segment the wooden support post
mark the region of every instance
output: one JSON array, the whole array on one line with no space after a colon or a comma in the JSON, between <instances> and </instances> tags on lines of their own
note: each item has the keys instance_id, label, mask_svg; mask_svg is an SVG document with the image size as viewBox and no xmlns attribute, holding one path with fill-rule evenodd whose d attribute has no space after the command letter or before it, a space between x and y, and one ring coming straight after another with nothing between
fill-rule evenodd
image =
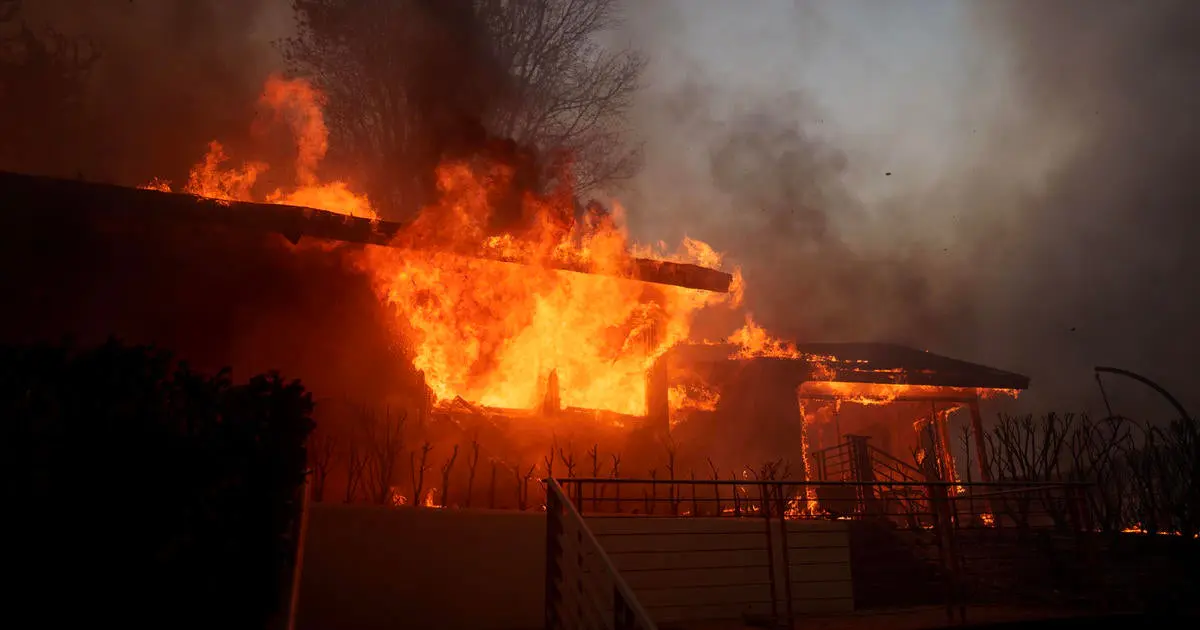
<instances>
[{"instance_id":1,"label":"wooden support post","mask_svg":"<svg viewBox=\"0 0 1200 630\"><path fill-rule=\"evenodd\" d=\"M667 356L663 355L654 362L647 373L646 382L646 416L647 426L659 437L666 438L670 432L669 377ZM656 347L657 328L652 325L647 334L647 352Z\"/></svg>"},{"instance_id":2,"label":"wooden support post","mask_svg":"<svg viewBox=\"0 0 1200 630\"><path fill-rule=\"evenodd\" d=\"M951 482L956 481L956 471L951 451L952 444L948 428L949 408L945 414L939 414L935 403L931 403L931 418L941 444L940 449L940 466L943 473L942 477L946 481Z\"/></svg>"},{"instance_id":3,"label":"wooden support post","mask_svg":"<svg viewBox=\"0 0 1200 630\"><path fill-rule=\"evenodd\" d=\"M971 416L972 430L974 437L976 454L975 459L977 463L980 475L980 479L985 483L990 483L992 480L989 466L986 460L986 446L978 396L967 403Z\"/></svg>"},{"instance_id":4,"label":"wooden support post","mask_svg":"<svg viewBox=\"0 0 1200 630\"><path fill-rule=\"evenodd\" d=\"M842 435L840 427L840 412L841 400L839 399L834 401L834 415L835 437L834 444L837 445L842 443Z\"/></svg>"},{"instance_id":5,"label":"wooden support post","mask_svg":"<svg viewBox=\"0 0 1200 630\"><path fill-rule=\"evenodd\" d=\"M814 450L809 432L810 426L805 402L799 395L799 386L796 390L796 398L800 432L800 441L801 469L802 479L805 483L811 480L811 476L812 454ZM808 496L808 489L806 485L804 491L807 500ZM818 429L818 437L820 434L820 429Z\"/></svg>"},{"instance_id":6,"label":"wooden support post","mask_svg":"<svg viewBox=\"0 0 1200 630\"><path fill-rule=\"evenodd\" d=\"M561 403L560 384L556 369L551 371L548 376L546 389L542 403L542 414L549 416L557 415L561 410Z\"/></svg>"}]
</instances>

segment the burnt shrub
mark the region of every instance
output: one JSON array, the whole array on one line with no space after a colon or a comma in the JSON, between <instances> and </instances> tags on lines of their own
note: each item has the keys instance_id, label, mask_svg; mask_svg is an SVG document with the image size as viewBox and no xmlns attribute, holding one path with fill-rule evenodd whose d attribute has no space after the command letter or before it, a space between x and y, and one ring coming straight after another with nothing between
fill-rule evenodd
<instances>
[{"instance_id":1,"label":"burnt shrub","mask_svg":"<svg viewBox=\"0 0 1200 630\"><path fill-rule=\"evenodd\" d=\"M56 627L70 621L113 622L126 627L267 627L282 618L295 544L293 535L305 473L305 441L313 426L311 397L299 382L286 382L277 374L260 375L235 386L227 370L212 376L196 373L161 349L110 342L98 347L0 346L0 450L11 554L0 566L5 575L6 600L17 604L6 611L39 627Z\"/></svg>"}]
</instances>

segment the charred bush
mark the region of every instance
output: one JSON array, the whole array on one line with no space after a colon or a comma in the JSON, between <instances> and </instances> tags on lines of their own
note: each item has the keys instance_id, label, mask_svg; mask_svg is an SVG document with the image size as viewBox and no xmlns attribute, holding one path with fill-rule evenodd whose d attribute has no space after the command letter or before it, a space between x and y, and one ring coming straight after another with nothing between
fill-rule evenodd
<instances>
[{"instance_id":1,"label":"charred bush","mask_svg":"<svg viewBox=\"0 0 1200 630\"><path fill-rule=\"evenodd\" d=\"M199 374L160 349L111 342L86 350L70 346L0 346L0 407L6 508L14 527L14 552L4 564L11 602L47 628L85 619L93 625L109 621L129 627L266 627L282 618L295 546L294 535L306 466L305 442L312 427L312 399L299 382L287 382L272 372L235 386L227 370L214 375Z\"/></svg>"}]
</instances>

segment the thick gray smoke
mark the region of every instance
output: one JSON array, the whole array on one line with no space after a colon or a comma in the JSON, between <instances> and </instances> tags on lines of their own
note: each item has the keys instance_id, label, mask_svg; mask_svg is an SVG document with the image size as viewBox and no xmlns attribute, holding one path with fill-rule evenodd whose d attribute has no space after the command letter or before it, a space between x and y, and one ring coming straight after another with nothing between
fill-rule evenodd
<instances>
[{"instance_id":1,"label":"thick gray smoke","mask_svg":"<svg viewBox=\"0 0 1200 630\"><path fill-rule=\"evenodd\" d=\"M708 100L704 89L693 85L674 103L675 119L688 128L690 136L709 140L702 174L710 178L712 199L696 199L694 208L701 211L715 203L730 210L703 217L702 224L688 224L719 250L729 252L751 284L745 305L777 334L812 341L815 333L827 340L891 340L913 343L925 341L920 334L941 327L940 317L966 317L960 309L940 310L934 280L926 275L928 268L925 251L862 251L849 244L846 233L869 218L844 181L848 155L804 127L804 115L810 108L802 96L792 95L738 107L719 120L695 106Z\"/></svg>"},{"instance_id":2,"label":"thick gray smoke","mask_svg":"<svg viewBox=\"0 0 1200 630\"><path fill-rule=\"evenodd\" d=\"M921 164L888 163L884 143L853 142L824 128L825 113L802 85L774 85L752 90L715 81L708 68L674 46L683 16L659 9L639 14L652 54L651 78L674 78L675 86L650 91L639 113L648 136L648 165L630 210L636 228L674 238L685 231L726 251L747 275L747 306L773 331L807 340L891 340L1031 375L1035 388L1024 399L1030 407L1101 410L1090 368L1096 364L1121 366L1155 378L1198 409L1195 348L1200 347L1194 277L1200 255L1194 247L1200 186L1190 171L1200 157L1200 5L1189 1L1083 2L1021 0L972 3L961 30L971 40L972 56L960 62L967 73L980 58L994 71L979 74L960 99L943 104L947 114L970 122L938 141L950 159L919 184L911 180ZM1113 383L1110 390L1120 411L1162 415L1163 407L1142 407L1135 386ZM866 169L897 184L865 194L852 174ZM828 29L797 28L814 51L839 36ZM710 48L721 51L768 46L761 41L711 41ZM808 24L829 5L805 4L792 18ZM911 95L898 92L873 105L883 111ZM707 9L698 8L685 19L697 30ZM754 76L762 68L746 65L728 74ZM871 96L873 84L844 86Z\"/></svg>"},{"instance_id":3,"label":"thick gray smoke","mask_svg":"<svg viewBox=\"0 0 1200 630\"><path fill-rule=\"evenodd\" d=\"M995 313L991 325L1005 329L988 350L1033 371L1046 372L1044 380L1054 386L1098 363L1128 368L1155 378L1188 402L1194 414L1200 401L1196 350L1200 345L1200 302L1194 278L1200 263L1196 240L1200 233L1200 184L1192 171L1200 161L1200 126L1196 114L1200 99L1200 5L1184 0L1050 2L1022 1L979 4L978 26L993 35L1012 60L1013 94L1026 118L1038 121L1032 131L1055 129L1068 138L1069 150L1038 186L1019 191L1020 212L1013 229L996 242L976 231L974 247L1007 251L1009 281L1004 292L986 296Z\"/></svg>"}]
</instances>

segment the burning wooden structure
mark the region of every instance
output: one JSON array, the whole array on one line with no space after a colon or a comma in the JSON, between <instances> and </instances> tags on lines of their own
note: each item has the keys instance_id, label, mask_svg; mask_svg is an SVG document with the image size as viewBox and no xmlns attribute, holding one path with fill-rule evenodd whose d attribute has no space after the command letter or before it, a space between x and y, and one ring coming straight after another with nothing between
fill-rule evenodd
<instances>
[{"instance_id":1,"label":"burning wooden structure","mask_svg":"<svg viewBox=\"0 0 1200 630\"><path fill-rule=\"evenodd\" d=\"M976 441L981 439L979 398L1026 389L1027 377L889 344L808 344L762 352L731 344L682 344L661 357L646 374L644 415L571 406L555 370L543 375L537 404L525 409L500 408L461 398L425 402L421 418L439 417L454 426L501 432L491 444L506 444L514 451L544 452L544 441L565 427L589 427L588 441L611 441L613 450L640 447L652 451L669 434L693 444L696 451L726 451L726 469L782 458L797 462L847 441L848 435L871 439L873 448L903 460L912 452L931 452L944 471L954 470L949 454L948 415L959 408L970 411ZM293 244L305 239L421 249L421 243L401 236L406 224L361 218L296 206L226 200L91 183L0 173L0 195L8 223L75 221L153 226L158 222L219 226L238 231L280 234ZM720 293L730 291L731 274L690 264L630 257L624 266L589 266L586 262L544 259L535 263L564 271L605 274L651 284ZM530 262L481 249L453 253L518 264ZM836 475L820 462L810 462L810 476L826 478Z\"/></svg>"},{"instance_id":2,"label":"burning wooden structure","mask_svg":"<svg viewBox=\"0 0 1200 630\"><path fill-rule=\"evenodd\" d=\"M806 461L807 477L817 480L845 480L862 462L854 462L854 445L879 456L895 471L895 480L956 479L960 473L951 454L957 445L949 429L950 415L959 410L969 411L972 442L970 450L984 453L980 400L998 396L1013 396L1030 385L1028 377L895 344L873 343L806 343L758 356L748 355L735 345L689 345L676 348L663 359L658 379L660 399L676 391L706 392L707 406L672 411L659 404L657 423L677 425L676 431L713 436L722 443L744 445L739 450L768 460L780 457ZM983 481L988 481L987 468L977 461L971 463ZM754 416L754 428L746 428L744 418ZM826 462L826 453L841 460ZM931 468L918 471L921 461Z\"/></svg>"}]
</instances>

